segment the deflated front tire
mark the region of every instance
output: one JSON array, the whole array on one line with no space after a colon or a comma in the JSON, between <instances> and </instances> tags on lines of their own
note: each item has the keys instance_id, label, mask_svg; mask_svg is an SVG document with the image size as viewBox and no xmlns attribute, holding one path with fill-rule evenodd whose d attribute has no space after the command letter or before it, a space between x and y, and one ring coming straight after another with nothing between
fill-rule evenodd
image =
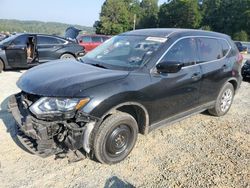
<instances>
[{"instance_id":1,"label":"deflated front tire","mask_svg":"<svg viewBox=\"0 0 250 188\"><path fill-rule=\"evenodd\" d=\"M134 147L138 136L138 126L136 121L131 115L122 112L118 112L106 118L100 126L97 131L94 138L94 152L95 156L99 162L109 164L114 164L119 162L123 160L127 157Z\"/></svg>"}]
</instances>

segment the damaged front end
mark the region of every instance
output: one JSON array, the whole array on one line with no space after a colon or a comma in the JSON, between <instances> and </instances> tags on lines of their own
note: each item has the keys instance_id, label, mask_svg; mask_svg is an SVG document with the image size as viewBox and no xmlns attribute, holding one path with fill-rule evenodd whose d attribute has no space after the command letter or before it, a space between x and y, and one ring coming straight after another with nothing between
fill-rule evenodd
<instances>
[{"instance_id":1,"label":"damaged front end","mask_svg":"<svg viewBox=\"0 0 250 188\"><path fill-rule=\"evenodd\" d=\"M91 133L96 123L98 123L99 119L88 115L83 113L79 110L81 107L80 101L76 104L79 105L77 109L75 109L59 113L36 114L31 108L35 106L42 99L39 96L25 93L26 92L22 92L15 95L12 95L9 100L9 108L14 118L17 123L17 137L24 146L28 150L32 153L42 157L46 157L57 154L62 153L68 153L71 151L75 152L82 148L88 153L90 152L90 139ZM38 107L43 110L43 106Z\"/></svg>"}]
</instances>

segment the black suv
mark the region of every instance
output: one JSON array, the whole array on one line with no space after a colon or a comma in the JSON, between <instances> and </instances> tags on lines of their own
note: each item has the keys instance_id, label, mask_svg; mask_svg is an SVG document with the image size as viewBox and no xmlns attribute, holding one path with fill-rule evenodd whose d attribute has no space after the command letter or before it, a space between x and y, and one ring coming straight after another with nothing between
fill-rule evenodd
<instances>
[{"instance_id":1,"label":"black suv","mask_svg":"<svg viewBox=\"0 0 250 188\"><path fill-rule=\"evenodd\" d=\"M229 36L222 34L197 30L175 29L147 29L133 31L121 34L110 39L82 58L80 62L76 61L44 64L31 69L22 75L17 84L22 91L9 99L9 107L18 125L18 136L23 144L33 153L45 157L53 154L72 153L79 157L79 150L84 151L101 162L111 164L121 161L127 157L135 145L138 133L147 134L154 129L208 109L212 115L221 116L227 113L232 103L234 95L241 83L242 77L240 73L242 59L236 46Z\"/></svg>"},{"instance_id":2,"label":"black suv","mask_svg":"<svg viewBox=\"0 0 250 188\"><path fill-rule=\"evenodd\" d=\"M3 69L22 68L26 68L30 67L46 62L53 60L59 59L74 58L82 57L85 53L84 48L75 42L72 41L65 38L60 37L51 35L39 34L34 34L25 33L13 35L7 38L0 42L0 73Z\"/></svg>"}]
</instances>

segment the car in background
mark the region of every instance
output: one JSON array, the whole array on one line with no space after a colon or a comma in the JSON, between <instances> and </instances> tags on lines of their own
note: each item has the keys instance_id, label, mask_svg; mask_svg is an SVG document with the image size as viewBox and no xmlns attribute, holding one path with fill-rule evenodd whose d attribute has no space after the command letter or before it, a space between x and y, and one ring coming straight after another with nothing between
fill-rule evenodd
<instances>
[{"instance_id":1,"label":"car in background","mask_svg":"<svg viewBox=\"0 0 250 188\"><path fill-rule=\"evenodd\" d=\"M250 42L242 42L241 41L242 45L246 46L248 50L248 54L250 54Z\"/></svg>"},{"instance_id":2,"label":"car in background","mask_svg":"<svg viewBox=\"0 0 250 188\"><path fill-rule=\"evenodd\" d=\"M81 35L77 37L78 42L81 46L85 47L85 51L88 52L92 50L110 38L110 36L100 35Z\"/></svg>"},{"instance_id":3,"label":"car in background","mask_svg":"<svg viewBox=\"0 0 250 188\"><path fill-rule=\"evenodd\" d=\"M5 39L0 42L0 72L5 69L18 68L27 68L49 61L56 60L56 59L77 58L83 56L85 53L84 48L75 42L67 39L56 36L51 35L22 33L23 34L19 34L13 35Z\"/></svg>"},{"instance_id":4,"label":"car in background","mask_svg":"<svg viewBox=\"0 0 250 188\"><path fill-rule=\"evenodd\" d=\"M243 42L237 41L235 41L235 45L236 45L240 53L247 54L248 53L248 49L246 45L245 47L242 43Z\"/></svg>"},{"instance_id":5,"label":"car in background","mask_svg":"<svg viewBox=\"0 0 250 188\"><path fill-rule=\"evenodd\" d=\"M247 60L244 64L241 71L242 76L244 80L247 80L245 79L250 78L250 60Z\"/></svg>"},{"instance_id":6,"label":"car in background","mask_svg":"<svg viewBox=\"0 0 250 188\"><path fill-rule=\"evenodd\" d=\"M0 41L5 40L3 39L7 38L7 36L3 34L0 33Z\"/></svg>"}]
</instances>

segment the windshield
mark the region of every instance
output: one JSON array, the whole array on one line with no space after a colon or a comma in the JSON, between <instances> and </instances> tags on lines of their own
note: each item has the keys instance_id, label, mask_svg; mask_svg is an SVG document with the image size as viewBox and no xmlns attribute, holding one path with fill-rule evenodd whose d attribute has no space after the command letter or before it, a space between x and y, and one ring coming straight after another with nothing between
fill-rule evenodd
<instances>
[{"instance_id":1,"label":"windshield","mask_svg":"<svg viewBox=\"0 0 250 188\"><path fill-rule=\"evenodd\" d=\"M101 67L111 69L132 70L140 67L151 57L154 52L158 50L161 45L166 42L167 38L154 37L142 36L120 35L111 38L104 43L87 54L80 60L88 64L92 64Z\"/></svg>"}]
</instances>

